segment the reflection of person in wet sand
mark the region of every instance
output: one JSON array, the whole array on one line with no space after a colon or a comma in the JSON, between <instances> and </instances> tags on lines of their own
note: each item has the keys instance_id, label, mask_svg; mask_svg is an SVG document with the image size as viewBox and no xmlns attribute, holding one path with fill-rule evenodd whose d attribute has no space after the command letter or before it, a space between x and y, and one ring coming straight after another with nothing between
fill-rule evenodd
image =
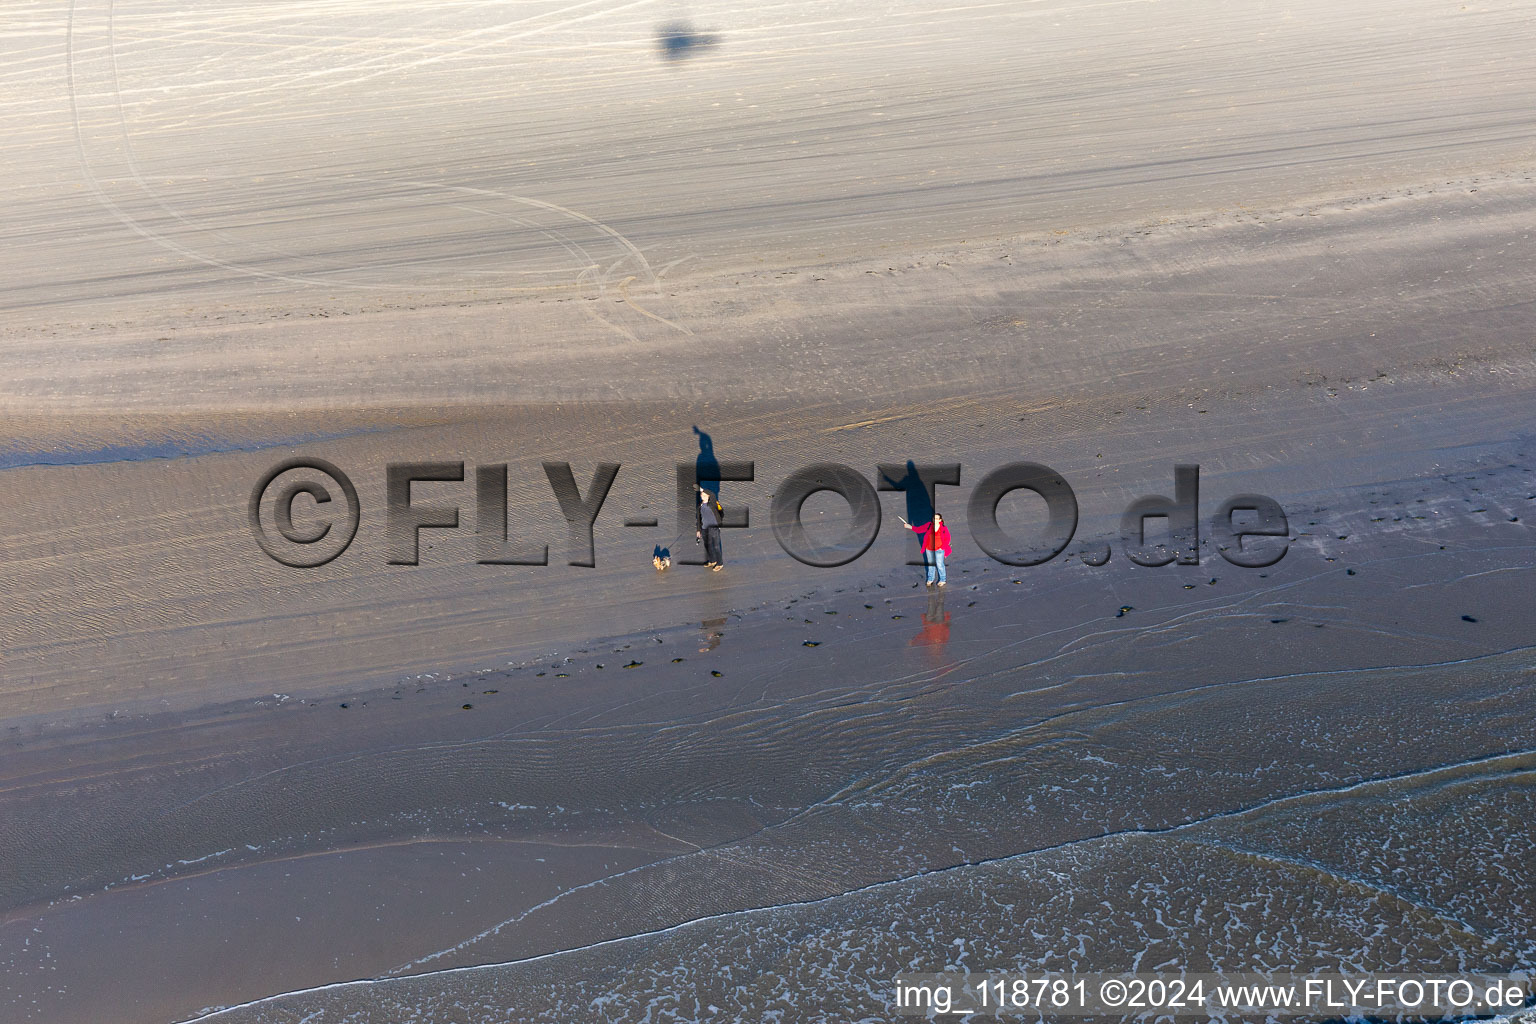
<instances>
[{"instance_id":1,"label":"reflection of person in wet sand","mask_svg":"<svg viewBox=\"0 0 1536 1024\"><path fill-rule=\"evenodd\" d=\"M927 608L922 618L923 625L921 629L909 642L909 646L918 647L929 647L934 655L941 654L950 637L950 614L944 609L944 595L942 591L936 590L929 595Z\"/></svg>"},{"instance_id":2,"label":"reflection of person in wet sand","mask_svg":"<svg viewBox=\"0 0 1536 1024\"><path fill-rule=\"evenodd\" d=\"M702 620L701 625L706 634L700 639L706 644L699 648L700 653L706 653L718 647L723 637L723 627L726 622L726 617L721 617Z\"/></svg>"},{"instance_id":3,"label":"reflection of person in wet sand","mask_svg":"<svg viewBox=\"0 0 1536 1024\"><path fill-rule=\"evenodd\" d=\"M950 535L941 514L935 512L929 522L917 525L909 524L904 518L900 519L904 527L916 533L920 539L923 559L926 570L926 581L928 586L945 587L947 582L945 560L951 552Z\"/></svg>"}]
</instances>

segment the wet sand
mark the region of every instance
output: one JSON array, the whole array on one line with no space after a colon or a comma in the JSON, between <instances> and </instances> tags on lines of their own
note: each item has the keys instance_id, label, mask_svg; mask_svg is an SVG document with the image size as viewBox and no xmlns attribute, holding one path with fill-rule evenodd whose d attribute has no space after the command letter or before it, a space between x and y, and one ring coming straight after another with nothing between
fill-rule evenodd
<instances>
[{"instance_id":1,"label":"wet sand","mask_svg":"<svg viewBox=\"0 0 1536 1024\"><path fill-rule=\"evenodd\" d=\"M438 1019L468 998L492 1021L536 1002L529 1019L562 1019L576 999L593 1019L633 1020L648 1001L703 998L734 968L807 995L807 1020L880 1011L878 983L934 934L921 916L854 954L827 955L869 913L902 922L896 907L933 904L982 960L952 960L937 940L931 958L999 967L1064 962L1052 951L1090 942L1074 963L1121 967L1141 954L1188 968L1265 964L1515 968L1531 957L1526 819L1531 735L1528 527L1508 513L1534 491L1527 452L1514 447L1484 453L1441 478L1346 490L1298 505L1292 549L1271 571L1235 570L1207 551L1200 567L1087 566L1071 558L1025 571L961 556L945 593L930 596L901 568L850 573L757 606L726 605L689 623L621 636L467 675L238 701L198 710L12 726L7 743L7 893L12 1005L42 1020L91 1020L132 992L144 1019L187 1019L200 1009L351 978L424 974L260 1004L230 1019ZM124 921L157 937L126 956L110 989L80 980ZM1062 918L984 916L1054 876ZM753 987L719 1003L745 1020L779 998ZM1088 914L1090 880L1122 894L1109 918ZM698 595L657 596L653 611L684 617ZM35 987L50 966L75 981L60 993ZM208 928L221 929L226 955L207 960ZM1230 921L1217 936L1185 918ZM474 963L514 966L454 974Z\"/></svg>"},{"instance_id":2,"label":"wet sand","mask_svg":"<svg viewBox=\"0 0 1536 1024\"><path fill-rule=\"evenodd\" d=\"M972 8L695 5L693 20L719 44L671 66L653 52L660 5L411 9L364 1L274 14L236 3L116 5L25 3L6 46L0 271L0 566L0 1017L44 1022L889 1020L888 983L901 970L1507 970L1536 963L1531 817L1536 488L1530 413L1536 370L1536 135L1529 17L1518 3L1254 6L1041 4ZM939 500L956 538L948 589L924 590L887 493L879 538L858 562L812 570L781 551L767 522L772 495L790 471L829 458L864 472L907 458L964 465ZM1227 495L1272 495L1290 517L1286 558L1267 570L1228 565L1205 530L1200 565L1138 568L1124 558L1119 513L1138 496L1171 492L1175 463L1199 464L1203 523ZM358 538L328 566L294 570L264 556L246 518L253 485L290 455L328 459L358 486ZM1075 543L1049 565L1011 569L973 542L964 502L987 470L1022 458L1057 468L1080 502ZM752 524L726 533L727 570L650 569L653 546L676 546L674 466L700 454L694 427L757 474L721 492ZM460 529L423 532L420 566L390 565L383 508L389 462L465 461L467 482L417 485L416 501L458 505ZM539 464L568 460L583 489L599 461L623 463L596 527L594 568L568 566L565 522ZM511 537L549 545L549 566L478 564L474 466L507 464ZM815 536L836 536L846 512L824 495L805 506ZM1013 497L999 511L1009 530L1039 530L1041 509Z\"/></svg>"},{"instance_id":3,"label":"wet sand","mask_svg":"<svg viewBox=\"0 0 1536 1024\"><path fill-rule=\"evenodd\" d=\"M105 922L154 922L159 940L122 959L124 989L71 988L45 1002L44 1020L91 1019L136 990L147 1019L172 1019L284 978L293 987L339 977L428 972L426 981L392 981L252 1008L250 1020L302 1019L322 1007L383 1019L437 1019L468 997L495 1020L533 1002L549 1020L609 993L613 1019L631 1019L645 1001L706 997L732 967L804 996L827 1018L847 1005L879 1014L878 992L852 999L913 955L948 950L951 935L979 948L944 964L1056 965L1087 937L1091 964L1124 965L1140 953L1188 967L1356 963L1404 969L1517 966L1530 957L1529 917L1517 912L1531 883L1523 827L1532 736L1528 647L1497 655L1522 628L1486 609L1516 606L1531 584L1498 549L1447 556L1414 543L1349 560L1349 570L1311 565L1256 586L1200 582L1198 603L1176 581L1129 578L1034 594L1002 576L973 586L962 569L946 604L953 627L941 650L915 646L928 600L897 581L606 647L559 666L541 666L415 692L231 708L209 725L187 719L105 726L92 737L96 785L84 785L80 754L45 745L10 820L50 819L55 849L7 851L35 892L91 893L21 910L4 927L32 942L9 966L25 979L51 963L74 976L95 969L76 930ZM491 906L462 907L482 890L475 871L499 869L523 886L543 873L483 854L443 865L444 843L491 852L501 842L562 851L559 890L497 891ZM929 932L922 917L876 947L829 956L850 935L876 935L933 900L949 931ZM418 877L373 849L392 840L414 846L425 893L386 893ZM197 923L214 910L236 911L203 927L222 928L228 954L212 964L181 951L207 948ZM433 973L456 965L521 960L560 949L557 960L467 975ZM1353 598L1364 587L1395 588L1412 578L1424 604ZM722 1003L744 1017L761 1014L765 995L748 991ZM1045 621L1050 607L1098 610L1089 623ZM1506 594L1466 583L1480 571L1508 577ZM49 786L39 782L63 755L73 775ZM344 964L301 955L318 947L348 951ZM997 924L987 916L1000 901L1025 916ZM670 957L694 969L662 984ZM72 829L59 819L62 806L85 818ZM1113 911L1086 912L1108 895Z\"/></svg>"}]
</instances>

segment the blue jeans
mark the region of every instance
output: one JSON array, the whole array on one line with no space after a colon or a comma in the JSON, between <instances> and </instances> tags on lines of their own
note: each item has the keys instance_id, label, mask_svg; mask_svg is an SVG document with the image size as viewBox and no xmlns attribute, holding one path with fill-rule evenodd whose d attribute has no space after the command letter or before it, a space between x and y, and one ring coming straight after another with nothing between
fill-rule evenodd
<instances>
[{"instance_id":1,"label":"blue jeans","mask_svg":"<svg viewBox=\"0 0 1536 1024\"><path fill-rule=\"evenodd\" d=\"M934 583L936 578L940 582L946 582L945 556L942 550L923 551L924 562L926 569L926 579L929 584Z\"/></svg>"}]
</instances>

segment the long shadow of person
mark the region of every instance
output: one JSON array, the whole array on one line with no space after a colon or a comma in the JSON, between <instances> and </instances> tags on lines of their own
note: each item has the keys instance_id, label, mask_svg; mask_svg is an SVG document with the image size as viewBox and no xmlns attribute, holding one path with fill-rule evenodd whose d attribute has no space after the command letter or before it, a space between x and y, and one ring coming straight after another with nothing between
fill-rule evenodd
<instances>
[{"instance_id":1,"label":"long shadow of person","mask_svg":"<svg viewBox=\"0 0 1536 1024\"><path fill-rule=\"evenodd\" d=\"M930 522L935 511L928 489L918 472L914 461L909 459L906 463L905 475L898 480L882 473L883 478L892 489L905 492L906 498L906 516L909 522L917 524Z\"/></svg>"},{"instance_id":2,"label":"long shadow of person","mask_svg":"<svg viewBox=\"0 0 1536 1024\"><path fill-rule=\"evenodd\" d=\"M914 461L909 459L906 463L904 475L899 479L894 479L885 473L880 474L889 489L905 492L906 518L909 523L916 525L928 524L932 520L935 510L928 488L918 472ZM909 565L923 565L920 550L908 559ZM920 544L920 541L914 540L914 544Z\"/></svg>"},{"instance_id":3,"label":"long shadow of person","mask_svg":"<svg viewBox=\"0 0 1536 1024\"><path fill-rule=\"evenodd\" d=\"M717 500L721 500L720 495L721 472L720 465L714 451L714 443L711 435L694 425L692 429L698 439L699 449L695 464L695 479L698 486L714 494Z\"/></svg>"},{"instance_id":4,"label":"long shadow of person","mask_svg":"<svg viewBox=\"0 0 1536 1024\"><path fill-rule=\"evenodd\" d=\"M694 424L692 429L697 439L698 451L691 475L687 472L685 463L678 466L676 502L679 529L674 547L675 558L680 564L693 565L705 564L705 557L721 558L720 544L716 543L714 552L696 552L691 550L698 543L708 539L699 535L705 533L720 541L719 528L740 528L750 525L747 508L725 506L721 481L749 482L754 480L754 466L752 462L721 460L717 457L715 442L709 433ZM701 492L708 492L713 503L719 505L710 518L718 518L717 528L709 531L700 530Z\"/></svg>"}]
</instances>

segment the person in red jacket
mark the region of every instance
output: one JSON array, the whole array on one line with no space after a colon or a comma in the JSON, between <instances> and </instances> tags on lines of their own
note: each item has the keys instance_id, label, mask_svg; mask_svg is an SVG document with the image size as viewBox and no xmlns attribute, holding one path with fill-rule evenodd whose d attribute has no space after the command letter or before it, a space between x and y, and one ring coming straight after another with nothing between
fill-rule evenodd
<instances>
[{"instance_id":1,"label":"person in red jacket","mask_svg":"<svg viewBox=\"0 0 1536 1024\"><path fill-rule=\"evenodd\" d=\"M904 518L900 519L903 525L917 534L921 542L921 547L928 586L944 587L947 581L945 565L945 559L951 552L950 535L941 515L936 511L930 523L917 525L908 524Z\"/></svg>"}]
</instances>

